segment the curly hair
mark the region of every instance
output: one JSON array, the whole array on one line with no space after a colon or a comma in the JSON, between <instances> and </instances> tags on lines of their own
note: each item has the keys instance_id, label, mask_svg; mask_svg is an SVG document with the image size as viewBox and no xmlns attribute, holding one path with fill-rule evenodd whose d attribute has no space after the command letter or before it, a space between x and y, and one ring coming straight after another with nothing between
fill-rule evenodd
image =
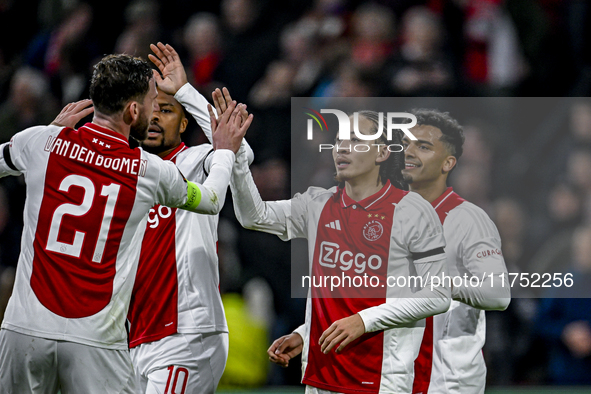
<instances>
[{"instance_id":1,"label":"curly hair","mask_svg":"<svg viewBox=\"0 0 591 394\"><path fill-rule=\"evenodd\" d=\"M108 55L101 59L93 68L93 73L90 86L90 96L97 111L107 115L111 115L122 111L126 103L130 101L142 101L149 90L149 82L153 75L152 68L146 60L138 57L134 57L124 54L118 54L114 55Z\"/></svg>"},{"instance_id":2,"label":"curly hair","mask_svg":"<svg viewBox=\"0 0 591 394\"><path fill-rule=\"evenodd\" d=\"M465 138L463 133L463 129L458 122L458 121L451 117L448 112L443 112L433 109L415 108L409 112L417 117L417 126L423 125L436 127L443 133L441 140L449 151L451 155L458 159L460 158L463 152L463 145Z\"/></svg>"}]
</instances>

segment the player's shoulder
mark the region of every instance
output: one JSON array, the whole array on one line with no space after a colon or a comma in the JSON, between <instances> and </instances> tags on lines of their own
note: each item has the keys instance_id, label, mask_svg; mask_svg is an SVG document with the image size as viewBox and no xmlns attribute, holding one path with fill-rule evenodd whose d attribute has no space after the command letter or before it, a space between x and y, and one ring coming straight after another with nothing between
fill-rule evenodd
<instances>
[{"instance_id":1,"label":"player's shoulder","mask_svg":"<svg viewBox=\"0 0 591 394\"><path fill-rule=\"evenodd\" d=\"M193 165L200 162L204 161L207 157L213 151L213 147L210 143L206 143L195 146L188 147L179 152L176 161L177 165L181 163L181 162L186 163Z\"/></svg>"},{"instance_id":2,"label":"player's shoulder","mask_svg":"<svg viewBox=\"0 0 591 394\"><path fill-rule=\"evenodd\" d=\"M489 215L480 207L475 204L468 201L464 201L449 211L448 216L449 219L459 219L467 221L484 220L490 220Z\"/></svg>"},{"instance_id":3,"label":"player's shoulder","mask_svg":"<svg viewBox=\"0 0 591 394\"><path fill-rule=\"evenodd\" d=\"M64 128L65 127L51 125L47 126L36 126L30 127L19 132L11 137L9 144L13 160L17 160L23 154L35 152L40 153L44 151L49 153L53 143Z\"/></svg>"},{"instance_id":4,"label":"player's shoulder","mask_svg":"<svg viewBox=\"0 0 591 394\"><path fill-rule=\"evenodd\" d=\"M310 186L304 193L295 193L293 200L300 201L304 203L317 202L324 202L337 193L338 189L336 186L329 189L323 188L322 187Z\"/></svg>"},{"instance_id":5,"label":"player's shoulder","mask_svg":"<svg viewBox=\"0 0 591 394\"><path fill-rule=\"evenodd\" d=\"M52 125L45 125L41 126L36 126L30 127L21 131L13 136L10 143L14 143L17 139L20 142L25 142L32 141L32 139L41 138L46 139L50 136L54 137L59 134L64 128L64 127Z\"/></svg>"},{"instance_id":6,"label":"player's shoulder","mask_svg":"<svg viewBox=\"0 0 591 394\"><path fill-rule=\"evenodd\" d=\"M179 153L179 156L183 155L184 156L197 157L202 156L206 156L213 148L212 144L208 143L204 143L199 145L188 147L186 149Z\"/></svg>"},{"instance_id":7,"label":"player's shoulder","mask_svg":"<svg viewBox=\"0 0 591 394\"><path fill-rule=\"evenodd\" d=\"M431 204L427 201L419 194L415 192L411 191L405 194L397 205L397 207L411 215L423 214L427 213L430 215L435 215L435 211Z\"/></svg>"},{"instance_id":8,"label":"player's shoulder","mask_svg":"<svg viewBox=\"0 0 591 394\"><path fill-rule=\"evenodd\" d=\"M468 201L463 201L463 202L448 212L445 224L451 225L457 229L463 229L467 232L481 236L495 236L497 232L496 226L487 213L480 207L475 204Z\"/></svg>"},{"instance_id":9,"label":"player's shoulder","mask_svg":"<svg viewBox=\"0 0 591 394\"><path fill-rule=\"evenodd\" d=\"M329 189L323 188L322 187L310 186L305 193L307 195L312 199L321 198L321 197L330 196L334 195L338 190L339 189L335 186Z\"/></svg>"},{"instance_id":10,"label":"player's shoulder","mask_svg":"<svg viewBox=\"0 0 591 394\"><path fill-rule=\"evenodd\" d=\"M441 223L434 209L429 202L424 199L420 194L410 191L396 205L394 212L394 221L402 223L403 226L419 227L426 226L429 228L441 228Z\"/></svg>"}]
</instances>

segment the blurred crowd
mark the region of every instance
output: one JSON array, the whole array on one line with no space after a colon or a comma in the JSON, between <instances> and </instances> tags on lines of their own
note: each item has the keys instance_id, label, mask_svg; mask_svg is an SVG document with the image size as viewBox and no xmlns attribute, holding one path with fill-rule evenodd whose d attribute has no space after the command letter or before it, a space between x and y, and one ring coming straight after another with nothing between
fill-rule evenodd
<instances>
[{"instance_id":1,"label":"blurred crowd","mask_svg":"<svg viewBox=\"0 0 591 394\"><path fill-rule=\"evenodd\" d=\"M208 98L215 87L227 86L236 100L246 103L256 118L246 137L257 155L251 170L264 200L290 198L290 97L340 97L589 96L591 92L591 4L583 0L222 0L205 2L181 0L103 0L99 2L72 0L0 0L0 30L4 38L0 44L0 143L8 141L14 133L34 125L50 123L64 104L87 97L92 65L106 53L122 52L147 57L150 43L160 41L172 44L180 53L191 83ZM570 100L559 109L537 108L545 116L544 124L526 124L506 129L472 118L465 126L466 141L460 165L450 180L458 194L485 209L497 224L503 242L503 253L510 272L574 272L578 291L578 300L515 298L506 312L487 313L488 329L485 351L490 385L591 384L591 306L587 297L591 297L591 99ZM291 331L304 320L304 300L290 298L290 245L273 236L244 230L236 223L229 201L222 213L219 227L221 280L232 335L227 373L221 384L239 386L297 384L300 373L296 362L284 371L269 365L263 352L271 340ZM10 293L18 257L25 192L22 177L0 179L0 319ZM188 145L207 141L195 122L183 136Z\"/></svg>"}]
</instances>

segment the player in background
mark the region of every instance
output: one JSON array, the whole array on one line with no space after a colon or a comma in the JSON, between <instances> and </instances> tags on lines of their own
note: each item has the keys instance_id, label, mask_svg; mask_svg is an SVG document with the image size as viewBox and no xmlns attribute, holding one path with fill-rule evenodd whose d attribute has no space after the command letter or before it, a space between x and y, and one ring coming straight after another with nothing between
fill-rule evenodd
<instances>
[{"instance_id":1,"label":"player in background","mask_svg":"<svg viewBox=\"0 0 591 394\"><path fill-rule=\"evenodd\" d=\"M90 88L94 109L93 121L76 130L55 125L32 127L16 134L10 142L0 146L0 176L24 174L27 186L22 243L14 287L0 331L0 392L5 393L106 393L135 393L135 379L128 350L125 321L138 261L143 231L135 231L144 227L148 209L159 203L203 213L217 214L229 181L231 168L245 132L239 126L238 113L233 103L224 114L213 136L215 151L209 179L202 185L186 181L176 166L138 148L130 149L128 141L129 136L142 140L146 137L152 113L157 107L156 81L159 77L145 60L125 55L108 55L95 65Z\"/></svg>"},{"instance_id":2,"label":"player in background","mask_svg":"<svg viewBox=\"0 0 591 394\"><path fill-rule=\"evenodd\" d=\"M432 207L417 194L404 191L396 187L401 179L402 153L390 153L386 145L396 141L386 141L385 134L370 143L382 143L366 152L360 152L354 147L361 142L351 127L350 139L337 142L333 154L337 179L342 185L328 190L311 186L304 194L296 194L291 200L262 202L243 155L238 155L238 164L234 166L231 187L237 217L243 227L275 234L284 240L300 237L308 240L310 274L317 277L346 274L352 277L361 277L365 274L378 277L381 285L371 290L342 287L331 293L325 288L312 288L307 301L305 324L293 333L275 342L268 351L271 360L277 362L288 361L290 356L302 352L303 381L307 393L361 393L410 392L412 388L413 362L418 353L424 327L424 318L447 310L450 300L448 287L430 287L430 278L440 275L445 265L444 242L441 225ZM405 289L385 286L387 277L409 276L412 271L423 278L425 287L413 294ZM376 134L379 114L363 110L359 115L359 128L363 134ZM338 261L331 259L326 252L326 245L340 250ZM350 298L355 291L358 298Z\"/></svg>"},{"instance_id":3,"label":"player in background","mask_svg":"<svg viewBox=\"0 0 591 394\"><path fill-rule=\"evenodd\" d=\"M156 204L150 211L141 249L139 265L128 316L130 323L129 337L132 361L139 381L139 393L214 393L225 367L228 353L228 330L219 289L219 270L216 246L218 215L201 215ZM206 99L188 83L185 70L176 51L169 45L159 44L150 46L156 56L150 54L150 59L159 67L163 78L159 80L157 102L160 109L153 112L147 138L140 143L143 149L175 164L188 180L203 183L210 170L213 148L210 143L188 148L180 139L188 123L183 107L192 115L211 141L212 137ZM232 101L229 92L224 88L225 100L218 100L219 89L212 94L220 115ZM244 129L249 127L252 117L239 104Z\"/></svg>"},{"instance_id":4,"label":"player in background","mask_svg":"<svg viewBox=\"0 0 591 394\"><path fill-rule=\"evenodd\" d=\"M486 369L482 351L485 340L485 310L505 310L510 303L510 291L507 280L507 270L502 255L500 237L494 223L482 209L463 199L447 185L448 176L455 167L461 155L464 138L461 126L447 113L422 109L411 111L417 118L417 125L410 130L417 140L411 140L406 136L402 137L405 150L405 167L402 171L405 180L410 186L410 190L418 193L431 203L442 222L446 241L447 273L451 276L476 276L479 280L471 285L463 281L462 286L453 285L451 307L446 313L428 318L420 353L415 363L415 377L413 393L485 393ZM505 287L499 275L505 275Z\"/></svg>"}]
</instances>

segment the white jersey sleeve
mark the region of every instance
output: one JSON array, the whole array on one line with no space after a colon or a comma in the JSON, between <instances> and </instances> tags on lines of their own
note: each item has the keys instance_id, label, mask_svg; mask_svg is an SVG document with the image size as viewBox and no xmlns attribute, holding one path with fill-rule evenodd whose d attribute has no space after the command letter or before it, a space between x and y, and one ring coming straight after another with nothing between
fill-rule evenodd
<instances>
[{"instance_id":1,"label":"white jersey sleeve","mask_svg":"<svg viewBox=\"0 0 591 394\"><path fill-rule=\"evenodd\" d=\"M187 199L187 193L186 186L184 193L180 193L180 189L177 184L184 179L176 166L170 162L163 161L157 156L150 154L145 154L145 157L149 160L148 165L151 166L157 166L160 170L160 175L158 181L158 185L154 192L156 192L155 201L159 204L174 207L179 207L186 203Z\"/></svg>"},{"instance_id":2,"label":"white jersey sleeve","mask_svg":"<svg viewBox=\"0 0 591 394\"><path fill-rule=\"evenodd\" d=\"M446 266L444 250L445 242L440 221L431 205L416 193L411 192L402 199L395 210L392 232L392 238L403 244L412 255L416 275L422 279L418 282L423 284L422 288L403 298L388 298L384 304L362 310L359 314L363 321L367 332L389 329L434 315L445 312L450 306L450 289L445 282L435 280L443 274Z\"/></svg>"},{"instance_id":3,"label":"white jersey sleeve","mask_svg":"<svg viewBox=\"0 0 591 394\"><path fill-rule=\"evenodd\" d=\"M506 266L502 255L500 235L494 223L482 209L469 202L465 202L450 211L444 223L445 232L448 244L448 253L452 261L462 265L455 267L459 270L454 274L462 276L467 273L469 277L476 276L479 280L478 286L462 282L462 286L452 288L452 298L479 309L488 310L505 310L510 302L510 288L508 284Z\"/></svg>"},{"instance_id":4,"label":"white jersey sleeve","mask_svg":"<svg viewBox=\"0 0 591 394\"><path fill-rule=\"evenodd\" d=\"M267 202L262 200L255 184L248 166L246 154L240 154L234 166L230 185L232 193L236 217L244 228L261 231L277 235L283 240L289 240L295 238L305 237L307 232L307 219L306 210L309 193L297 194L290 200Z\"/></svg>"},{"instance_id":5,"label":"white jersey sleeve","mask_svg":"<svg viewBox=\"0 0 591 394\"><path fill-rule=\"evenodd\" d=\"M297 333L298 334L302 337L302 339L306 338L306 325L304 324L302 324L293 331L293 333Z\"/></svg>"},{"instance_id":6,"label":"white jersey sleeve","mask_svg":"<svg viewBox=\"0 0 591 394\"><path fill-rule=\"evenodd\" d=\"M31 145L30 143L31 139L40 134L44 134L59 130L63 127L55 126L36 126L24 130L14 135L9 142L0 146L0 177L2 177L10 175L17 176L26 171L26 166L27 156L29 155Z\"/></svg>"},{"instance_id":7,"label":"white jersey sleeve","mask_svg":"<svg viewBox=\"0 0 591 394\"><path fill-rule=\"evenodd\" d=\"M198 92L191 84L187 83L177 91L174 97L194 118L203 131L210 143L213 143L211 126L209 113L206 109L208 104L209 104L205 97ZM243 139L241 149L244 148L247 155L249 165L254 161L254 153L248 144L245 139ZM210 171L211 159L209 156L206 160L205 169Z\"/></svg>"}]
</instances>

